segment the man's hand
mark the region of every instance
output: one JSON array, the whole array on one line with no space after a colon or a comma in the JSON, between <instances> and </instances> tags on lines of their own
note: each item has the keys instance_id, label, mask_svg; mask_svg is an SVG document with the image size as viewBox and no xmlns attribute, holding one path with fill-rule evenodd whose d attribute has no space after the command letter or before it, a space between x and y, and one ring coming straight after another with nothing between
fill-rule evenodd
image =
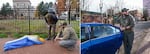
<instances>
[{"instance_id":1,"label":"man's hand","mask_svg":"<svg viewBox=\"0 0 150 54\"><path fill-rule=\"evenodd\" d=\"M124 29L125 31L125 27L124 27L119 28L123 31Z\"/></svg>"},{"instance_id":2,"label":"man's hand","mask_svg":"<svg viewBox=\"0 0 150 54\"><path fill-rule=\"evenodd\" d=\"M120 24L115 24L116 27L120 27Z\"/></svg>"},{"instance_id":3,"label":"man's hand","mask_svg":"<svg viewBox=\"0 0 150 54\"><path fill-rule=\"evenodd\" d=\"M128 26L127 25L126 29L130 29L132 27Z\"/></svg>"},{"instance_id":4,"label":"man's hand","mask_svg":"<svg viewBox=\"0 0 150 54\"><path fill-rule=\"evenodd\" d=\"M55 38L55 41L62 40L62 38Z\"/></svg>"}]
</instances>

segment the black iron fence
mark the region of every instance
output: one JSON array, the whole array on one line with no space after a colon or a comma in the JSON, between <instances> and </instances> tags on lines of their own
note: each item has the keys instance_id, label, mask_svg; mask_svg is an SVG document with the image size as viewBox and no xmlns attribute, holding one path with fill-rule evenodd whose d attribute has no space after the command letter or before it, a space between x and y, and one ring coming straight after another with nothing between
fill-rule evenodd
<instances>
[{"instance_id":1,"label":"black iron fence","mask_svg":"<svg viewBox=\"0 0 150 54\"><path fill-rule=\"evenodd\" d=\"M48 27L46 23L45 24L44 16L39 15L37 12L40 12L35 10L31 9L33 10L29 9L31 10L27 9L14 9L13 12L13 14L4 16L0 15L0 33L10 33L8 34L13 33L24 33L28 34L39 33L48 33ZM73 20L72 19L71 24L75 29L78 34L79 32L79 20ZM58 24L59 23L63 21L67 21L68 23L68 20L59 20Z\"/></svg>"}]
</instances>

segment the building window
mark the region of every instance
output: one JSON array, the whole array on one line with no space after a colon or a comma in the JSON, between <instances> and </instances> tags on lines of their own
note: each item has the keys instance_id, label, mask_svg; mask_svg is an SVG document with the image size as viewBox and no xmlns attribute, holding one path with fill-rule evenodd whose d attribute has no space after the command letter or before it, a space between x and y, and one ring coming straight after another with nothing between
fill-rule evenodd
<instances>
[{"instance_id":1,"label":"building window","mask_svg":"<svg viewBox=\"0 0 150 54\"><path fill-rule=\"evenodd\" d=\"M23 13L21 13L21 16L23 16Z\"/></svg>"}]
</instances>

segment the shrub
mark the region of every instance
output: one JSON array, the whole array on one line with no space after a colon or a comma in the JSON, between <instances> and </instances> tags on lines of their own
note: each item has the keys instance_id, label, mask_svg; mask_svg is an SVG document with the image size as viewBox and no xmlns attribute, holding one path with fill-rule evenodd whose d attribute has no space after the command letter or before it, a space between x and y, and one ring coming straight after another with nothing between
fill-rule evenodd
<instances>
[{"instance_id":1,"label":"shrub","mask_svg":"<svg viewBox=\"0 0 150 54\"><path fill-rule=\"evenodd\" d=\"M48 36L48 34L46 33L35 33L33 34L37 35L42 38L47 38Z\"/></svg>"},{"instance_id":2,"label":"shrub","mask_svg":"<svg viewBox=\"0 0 150 54\"><path fill-rule=\"evenodd\" d=\"M8 36L6 34L2 33L0 34L0 38L6 38Z\"/></svg>"},{"instance_id":3,"label":"shrub","mask_svg":"<svg viewBox=\"0 0 150 54\"><path fill-rule=\"evenodd\" d=\"M47 38L48 36L48 34L40 34L38 35L42 38Z\"/></svg>"},{"instance_id":4,"label":"shrub","mask_svg":"<svg viewBox=\"0 0 150 54\"><path fill-rule=\"evenodd\" d=\"M25 35L25 34L14 33L13 36L15 38L19 38Z\"/></svg>"}]
</instances>

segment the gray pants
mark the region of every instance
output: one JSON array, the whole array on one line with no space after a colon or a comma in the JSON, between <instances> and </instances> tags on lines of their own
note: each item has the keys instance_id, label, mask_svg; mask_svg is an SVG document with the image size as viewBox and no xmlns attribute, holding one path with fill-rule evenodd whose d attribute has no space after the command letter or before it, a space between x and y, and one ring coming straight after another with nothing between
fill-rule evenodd
<instances>
[{"instance_id":1,"label":"gray pants","mask_svg":"<svg viewBox=\"0 0 150 54\"><path fill-rule=\"evenodd\" d=\"M60 46L67 48L75 47L76 41L77 40L61 40L59 43Z\"/></svg>"},{"instance_id":2,"label":"gray pants","mask_svg":"<svg viewBox=\"0 0 150 54\"><path fill-rule=\"evenodd\" d=\"M123 37L124 49L125 54L131 54L131 51L134 38L134 32L132 31L124 31L123 33Z\"/></svg>"}]
</instances>

